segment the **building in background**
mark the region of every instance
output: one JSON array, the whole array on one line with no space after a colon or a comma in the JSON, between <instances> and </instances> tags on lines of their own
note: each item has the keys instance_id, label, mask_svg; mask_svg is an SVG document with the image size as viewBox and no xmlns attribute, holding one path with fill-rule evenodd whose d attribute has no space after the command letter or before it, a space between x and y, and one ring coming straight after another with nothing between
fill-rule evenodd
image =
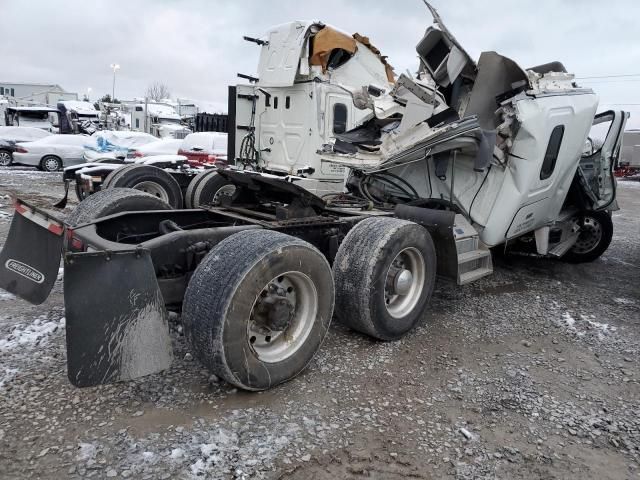
<instances>
[{"instance_id":1,"label":"building in background","mask_svg":"<svg viewBox=\"0 0 640 480\"><path fill-rule=\"evenodd\" d=\"M26 106L34 104L40 104L54 106L60 101L71 100L78 100L78 94L66 91L60 86L56 84L26 83L13 83L0 81L0 97L4 96L13 103L18 106Z\"/></svg>"}]
</instances>

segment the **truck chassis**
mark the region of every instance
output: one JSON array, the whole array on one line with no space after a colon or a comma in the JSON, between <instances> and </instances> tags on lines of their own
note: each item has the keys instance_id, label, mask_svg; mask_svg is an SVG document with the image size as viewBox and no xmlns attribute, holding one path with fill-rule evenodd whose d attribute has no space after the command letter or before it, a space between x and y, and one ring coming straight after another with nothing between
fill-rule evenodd
<instances>
[{"instance_id":1,"label":"truck chassis","mask_svg":"<svg viewBox=\"0 0 640 480\"><path fill-rule=\"evenodd\" d=\"M407 206L391 211L328 207L324 201L293 183L256 174L222 171L237 190L220 205L174 211L156 197L131 189L107 189L86 199L64 222L18 199L8 241L0 255L0 286L33 303L45 301L54 283L63 255L68 377L73 384L81 387L134 378L167 369L172 359L167 310L181 311L187 337L195 356L215 374L246 390L264 390L291 378L303 370L323 342L336 305L336 315L349 327L385 341L402 337L420 321L433 289L437 268L447 275L447 269L438 264L436 250L457 249L453 232L455 213Z\"/></svg>"}]
</instances>

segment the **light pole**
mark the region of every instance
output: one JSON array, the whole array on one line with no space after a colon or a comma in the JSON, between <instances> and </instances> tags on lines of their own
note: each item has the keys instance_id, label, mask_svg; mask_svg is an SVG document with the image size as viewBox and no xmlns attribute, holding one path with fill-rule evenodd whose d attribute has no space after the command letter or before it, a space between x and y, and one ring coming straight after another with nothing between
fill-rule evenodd
<instances>
[{"instance_id":1,"label":"light pole","mask_svg":"<svg viewBox=\"0 0 640 480\"><path fill-rule=\"evenodd\" d=\"M121 65L113 63L115 64L111 64L110 66L113 71L113 75L112 94L111 100L113 104L113 102L115 98L115 80L116 72L119 68L120 70L120 66Z\"/></svg>"}]
</instances>

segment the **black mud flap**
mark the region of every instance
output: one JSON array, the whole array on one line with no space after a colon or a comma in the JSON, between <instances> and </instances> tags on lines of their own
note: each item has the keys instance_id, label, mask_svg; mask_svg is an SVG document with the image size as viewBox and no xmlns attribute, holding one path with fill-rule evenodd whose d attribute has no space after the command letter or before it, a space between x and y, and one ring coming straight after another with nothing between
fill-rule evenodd
<instances>
[{"instance_id":1,"label":"black mud flap","mask_svg":"<svg viewBox=\"0 0 640 480\"><path fill-rule=\"evenodd\" d=\"M0 288L12 293L33 304L41 304L49 295L58 275L64 234L64 227L62 221L54 218L42 211L20 200L15 200L15 210L8 237L0 254Z\"/></svg>"},{"instance_id":2,"label":"black mud flap","mask_svg":"<svg viewBox=\"0 0 640 480\"><path fill-rule=\"evenodd\" d=\"M84 387L132 379L167 369L172 362L172 349L168 325L168 317L158 285L149 252L141 249L121 252L96 252L69 254L65 255L65 273L64 278L68 377L74 386Z\"/></svg>"},{"instance_id":3,"label":"black mud flap","mask_svg":"<svg viewBox=\"0 0 640 480\"><path fill-rule=\"evenodd\" d=\"M69 188L70 180L64 180L65 189L65 193L64 196L60 201L53 205L54 208L64 209L66 207L68 200Z\"/></svg>"}]
</instances>

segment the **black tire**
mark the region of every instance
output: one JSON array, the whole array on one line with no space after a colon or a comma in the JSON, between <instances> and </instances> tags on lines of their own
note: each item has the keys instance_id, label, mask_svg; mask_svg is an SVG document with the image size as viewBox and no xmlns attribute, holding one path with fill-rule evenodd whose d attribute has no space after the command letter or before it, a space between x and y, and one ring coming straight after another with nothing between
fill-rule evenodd
<instances>
[{"instance_id":1,"label":"black tire","mask_svg":"<svg viewBox=\"0 0 640 480\"><path fill-rule=\"evenodd\" d=\"M0 166L2 166L6 167L11 165L13 161L13 159L12 152L8 150L0 149Z\"/></svg>"},{"instance_id":2,"label":"black tire","mask_svg":"<svg viewBox=\"0 0 640 480\"><path fill-rule=\"evenodd\" d=\"M436 274L436 252L431 236L425 228L409 221L385 217L364 219L351 229L344 239L334 260L333 269L336 286L336 318L348 327L381 340L395 340L401 338L415 327L422 318L433 291ZM395 280L399 274L407 269L412 273L408 294L397 293L389 284L397 285ZM398 263L407 261L407 268ZM395 269L396 275L388 277Z\"/></svg>"},{"instance_id":3,"label":"black tire","mask_svg":"<svg viewBox=\"0 0 640 480\"><path fill-rule=\"evenodd\" d=\"M228 180L220 175L214 170L210 170L196 175L190 182L185 194L185 202L186 208L197 208L201 205L211 204L218 201L221 189L233 184ZM232 192L227 193L232 195Z\"/></svg>"},{"instance_id":4,"label":"black tire","mask_svg":"<svg viewBox=\"0 0 640 480\"><path fill-rule=\"evenodd\" d=\"M48 172L54 172L59 171L63 168L63 164L62 160L58 157L54 155L47 155L42 158L39 167L42 170Z\"/></svg>"},{"instance_id":5,"label":"black tire","mask_svg":"<svg viewBox=\"0 0 640 480\"><path fill-rule=\"evenodd\" d=\"M561 259L570 263L583 263L593 261L602 255L608 248L611 242L613 235L613 224L610 212L606 211L601 211L597 212L586 212L583 217L585 224L575 245ZM594 234L596 238L591 237Z\"/></svg>"},{"instance_id":6,"label":"black tire","mask_svg":"<svg viewBox=\"0 0 640 480\"><path fill-rule=\"evenodd\" d=\"M189 209L194 208L193 205L193 197L195 190L197 186L203 178L215 171L213 170L209 170L196 174L191 180L185 192L184 199L185 208Z\"/></svg>"},{"instance_id":7,"label":"black tire","mask_svg":"<svg viewBox=\"0 0 640 480\"><path fill-rule=\"evenodd\" d=\"M107 175L104 179L101 186L103 190L104 189L109 188L109 185L118 178L125 172L127 171L127 167L132 165L128 165L128 166L119 167L114 170L113 170L107 174Z\"/></svg>"},{"instance_id":8,"label":"black tire","mask_svg":"<svg viewBox=\"0 0 640 480\"><path fill-rule=\"evenodd\" d=\"M137 190L124 188L102 190L90 196L83 201L66 217L65 221L68 225L74 226L86 223L105 216L128 211L165 210L172 209L167 203L153 196Z\"/></svg>"},{"instance_id":9,"label":"black tire","mask_svg":"<svg viewBox=\"0 0 640 480\"><path fill-rule=\"evenodd\" d=\"M195 355L209 370L233 385L248 390L264 390L289 380L304 370L320 347L329 328L334 306L334 285L330 266L322 254L308 242L277 232L257 229L243 231L227 238L214 247L202 261L192 276L185 294L182 313L186 333ZM306 324L308 334L299 337L301 343L285 358L268 361L261 359L254 345L255 337L249 332L250 318L256 303L267 285L285 278L285 273L305 276L313 285L317 316L301 316L310 320ZM295 339L288 327L281 331L284 339ZM296 306L293 315L301 311Z\"/></svg>"},{"instance_id":10,"label":"black tire","mask_svg":"<svg viewBox=\"0 0 640 480\"><path fill-rule=\"evenodd\" d=\"M80 183L76 181L74 189L75 189L76 196L79 202L81 202L88 198L89 194L86 192L82 190L82 187Z\"/></svg>"},{"instance_id":11,"label":"black tire","mask_svg":"<svg viewBox=\"0 0 640 480\"><path fill-rule=\"evenodd\" d=\"M118 188L133 188L138 190L145 191L165 201L175 209L179 209L183 207L183 203L182 192L179 183L167 172L155 166L147 165L134 164L115 170L108 175L103 185L103 189Z\"/></svg>"}]
</instances>

